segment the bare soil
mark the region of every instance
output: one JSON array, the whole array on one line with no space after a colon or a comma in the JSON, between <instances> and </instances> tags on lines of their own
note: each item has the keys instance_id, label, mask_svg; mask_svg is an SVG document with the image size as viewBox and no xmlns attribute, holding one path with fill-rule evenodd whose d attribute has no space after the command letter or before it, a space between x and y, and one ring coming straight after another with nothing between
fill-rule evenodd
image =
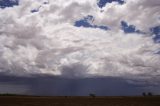
<instances>
[{"instance_id":1,"label":"bare soil","mask_svg":"<svg viewBox=\"0 0 160 106\"><path fill-rule=\"evenodd\" d=\"M0 106L160 106L160 97L48 97L24 96L0 96Z\"/></svg>"}]
</instances>

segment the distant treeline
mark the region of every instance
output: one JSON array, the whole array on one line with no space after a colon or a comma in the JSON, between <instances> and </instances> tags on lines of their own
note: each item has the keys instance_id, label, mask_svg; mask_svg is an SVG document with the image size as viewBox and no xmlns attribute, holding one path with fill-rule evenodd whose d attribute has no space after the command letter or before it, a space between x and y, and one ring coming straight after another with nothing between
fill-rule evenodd
<instances>
[{"instance_id":1,"label":"distant treeline","mask_svg":"<svg viewBox=\"0 0 160 106\"><path fill-rule=\"evenodd\" d=\"M6 93L2 94L0 94L0 96L28 96L26 95L14 94Z\"/></svg>"},{"instance_id":2,"label":"distant treeline","mask_svg":"<svg viewBox=\"0 0 160 106\"><path fill-rule=\"evenodd\" d=\"M41 96L36 96L36 95L22 95L22 94L10 94L10 93L3 93L3 94L0 94L0 96L35 96L35 97L43 97L42 95ZM160 95L154 95L153 94L149 92L149 93L146 93L144 92L142 93L142 95L144 98L145 96L154 96L154 97L157 97L157 96L160 97ZM110 97L110 96L97 96L95 94L89 94L88 96L91 97L95 98L95 97ZM75 97L75 96L56 96L56 97L64 97L67 98L67 97ZM115 97L121 97L121 96L115 96ZM132 97L132 96L128 96L128 97ZM52 97L51 95L50 97ZM53 97L55 97L54 95ZM124 96L125 98L126 96ZM85 96L84 96L85 97ZM113 97L114 97L114 96ZM123 96L122 97L123 97ZM140 97L140 96L139 97Z\"/></svg>"}]
</instances>

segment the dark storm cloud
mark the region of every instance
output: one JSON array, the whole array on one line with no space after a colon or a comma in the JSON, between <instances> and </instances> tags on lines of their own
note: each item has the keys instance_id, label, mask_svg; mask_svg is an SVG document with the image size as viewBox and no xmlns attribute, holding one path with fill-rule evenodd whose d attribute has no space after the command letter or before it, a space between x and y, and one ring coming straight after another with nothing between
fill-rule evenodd
<instances>
[{"instance_id":1,"label":"dark storm cloud","mask_svg":"<svg viewBox=\"0 0 160 106\"><path fill-rule=\"evenodd\" d=\"M152 89L156 89L160 88L160 86L154 86L150 85L150 88L144 88L149 85L145 85L141 86L137 85L128 83L129 82L125 79L113 77L109 77L105 78L106 77L84 78L74 78L76 79L60 77L56 76L46 75L33 75L29 77L24 77L10 76L6 75L3 73L1 73L0 76L0 84L5 83L5 85L11 85L10 87L16 85L20 87L23 85L23 87L18 89L27 89L27 91L25 92L21 92L24 94L43 95L63 96L66 95L89 95L89 93L93 93L97 95L139 95L144 91L152 91ZM9 86L6 86L6 90L7 89L11 89L12 88L7 88ZM2 93L2 90L0 86L0 90Z\"/></svg>"}]
</instances>

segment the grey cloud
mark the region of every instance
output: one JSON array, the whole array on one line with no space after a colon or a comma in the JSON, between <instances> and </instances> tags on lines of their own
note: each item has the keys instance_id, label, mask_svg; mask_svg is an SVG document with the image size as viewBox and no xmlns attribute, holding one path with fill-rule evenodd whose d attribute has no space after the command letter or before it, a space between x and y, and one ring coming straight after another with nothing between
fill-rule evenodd
<instances>
[{"instance_id":1,"label":"grey cloud","mask_svg":"<svg viewBox=\"0 0 160 106\"><path fill-rule=\"evenodd\" d=\"M24 94L44 95L64 96L65 95L73 96L78 95L88 95L89 93L93 93L100 96L109 95L141 95L142 92L147 91L151 91L159 88L160 86L151 86L147 88L146 87L145 85L141 86L130 84L124 79L116 77L100 78L99 77L93 78L78 78L74 79L58 77L59 76L41 75L32 75L32 77L23 77L11 76L5 75L1 73L0 76L0 81L1 85L3 82L3 88L5 88L6 90L2 89L2 86L0 86L0 91L4 93L6 93L6 92L4 91L8 91L10 90L7 90L12 88L18 87L17 92ZM15 91L11 90L8 92L7 93L16 93ZM7 84L8 86L9 84L11 88L8 88ZM157 91L153 93L159 93Z\"/></svg>"},{"instance_id":2,"label":"grey cloud","mask_svg":"<svg viewBox=\"0 0 160 106\"><path fill-rule=\"evenodd\" d=\"M78 63L73 63L75 64L71 64L64 66L60 67L62 68L61 72L62 76L68 77L70 78L74 78L81 77L79 78L83 77L86 77L88 68L88 66Z\"/></svg>"}]
</instances>

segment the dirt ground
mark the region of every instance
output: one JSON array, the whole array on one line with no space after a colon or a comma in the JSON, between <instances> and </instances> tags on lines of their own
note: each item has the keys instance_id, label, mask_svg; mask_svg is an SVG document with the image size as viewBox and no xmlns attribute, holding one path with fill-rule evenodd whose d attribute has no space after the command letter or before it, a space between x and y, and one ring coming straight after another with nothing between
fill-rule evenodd
<instances>
[{"instance_id":1,"label":"dirt ground","mask_svg":"<svg viewBox=\"0 0 160 106\"><path fill-rule=\"evenodd\" d=\"M92 97L41 97L23 96L0 96L0 106L160 106L160 97L94 97L96 98Z\"/></svg>"}]
</instances>

